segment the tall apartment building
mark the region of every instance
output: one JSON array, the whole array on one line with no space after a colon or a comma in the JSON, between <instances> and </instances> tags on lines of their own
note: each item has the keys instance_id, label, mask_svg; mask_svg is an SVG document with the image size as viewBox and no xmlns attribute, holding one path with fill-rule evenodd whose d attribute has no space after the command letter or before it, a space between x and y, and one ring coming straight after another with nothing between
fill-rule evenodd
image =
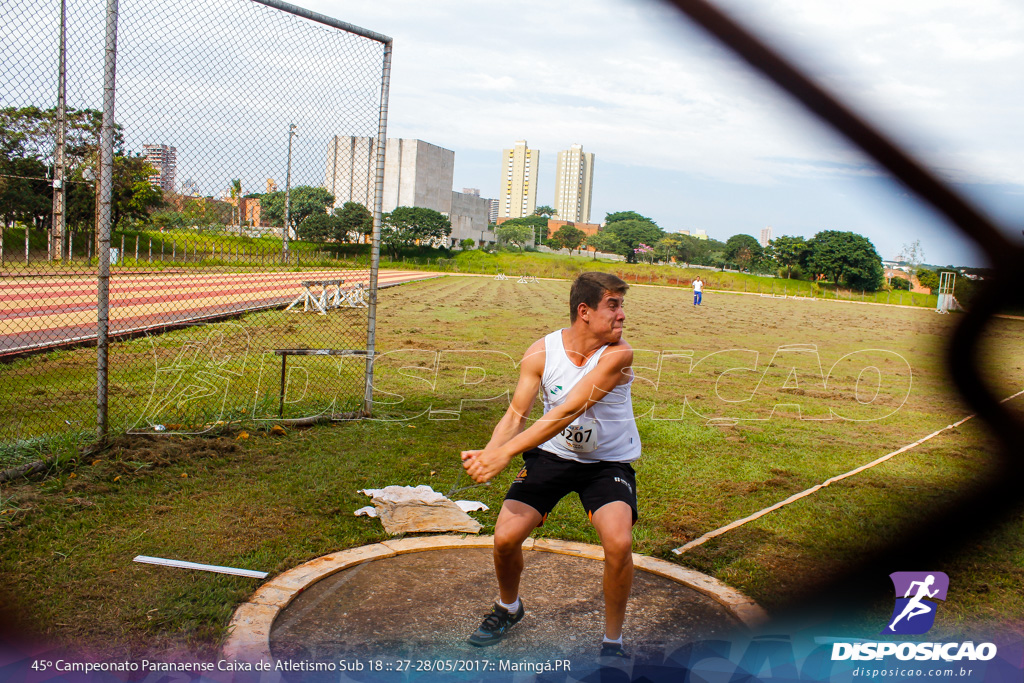
<instances>
[{"instance_id":1,"label":"tall apartment building","mask_svg":"<svg viewBox=\"0 0 1024 683\"><path fill-rule=\"evenodd\" d=\"M555 197L554 202L555 216L559 219L575 223L589 223L591 206L594 159L594 153L584 153L582 145L573 144L569 150L559 151L557 159Z\"/></svg>"},{"instance_id":2,"label":"tall apartment building","mask_svg":"<svg viewBox=\"0 0 1024 683\"><path fill-rule=\"evenodd\" d=\"M501 192L498 217L515 218L532 215L536 208L536 199L537 177L539 169L539 151L529 149L525 140L515 142L513 149L503 149L501 178L499 184Z\"/></svg>"},{"instance_id":3,"label":"tall apartment building","mask_svg":"<svg viewBox=\"0 0 1024 683\"><path fill-rule=\"evenodd\" d=\"M166 192L174 192L176 171L176 147L161 144L143 144L146 161L158 172L148 178L149 183L155 187L159 187Z\"/></svg>"},{"instance_id":4,"label":"tall apartment building","mask_svg":"<svg viewBox=\"0 0 1024 683\"><path fill-rule=\"evenodd\" d=\"M489 199L489 205L488 218L490 223L496 223L499 213L501 201L497 199Z\"/></svg>"},{"instance_id":5,"label":"tall apartment building","mask_svg":"<svg viewBox=\"0 0 1024 683\"><path fill-rule=\"evenodd\" d=\"M382 210L387 213L400 206L429 208L448 215L451 211L454 168L454 152L419 140L390 138L386 142ZM335 136L330 144L324 186L335 198L335 207L339 208L350 201L362 204L372 211L376 173L376 139L369 137Z\"/></svg>"},{"instance_id":6,"label":"tall apartment building","mask_svg":"<svg viewBox=\"0 0 1024 683\"><path fill-rule=\"evenodd\" d=\"M771 225L761 230L760 237L760 244L762 248L766 247L772 240L772 230Z\"/></svg>"}]
</instances>

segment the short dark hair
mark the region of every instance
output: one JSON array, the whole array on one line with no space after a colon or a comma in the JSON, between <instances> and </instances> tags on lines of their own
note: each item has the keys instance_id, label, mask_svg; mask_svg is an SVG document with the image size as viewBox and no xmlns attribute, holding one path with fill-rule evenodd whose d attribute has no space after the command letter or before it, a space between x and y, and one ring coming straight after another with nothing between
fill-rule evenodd
<instances>
[{"instance_id":1,"label":"short dark hair","mask_svg":"<svg viewBox=\"0 0 1024 683\"><path fill-rule=\"evenodd\" d=\"M579 303L585 303L588 307L596 309L607 292L617 295L624 295L629 287L627 283L615 275L603 272L588 271L580 274L573 282L570 293L570 323L574 323L577 317Z\"/></svg>"}]
</instances>

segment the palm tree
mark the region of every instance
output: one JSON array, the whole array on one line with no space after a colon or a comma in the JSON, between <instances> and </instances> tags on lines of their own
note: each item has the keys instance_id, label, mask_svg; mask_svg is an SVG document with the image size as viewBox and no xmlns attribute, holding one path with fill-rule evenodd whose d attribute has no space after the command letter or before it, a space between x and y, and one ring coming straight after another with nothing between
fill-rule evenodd
<instances>
[{"instance_id":1,"label":"palm tree","mask_svg":"<svg viewBox=\"0 0 1024 683\"><path fill-rule=\"evenodd\" d=\"M231 180L230 195L235 206L233 213L237 210L237 222L239 234L241 234L241 210L242 192L240 179L236 178L236 179Z\"/></svg>"}]
</instances>

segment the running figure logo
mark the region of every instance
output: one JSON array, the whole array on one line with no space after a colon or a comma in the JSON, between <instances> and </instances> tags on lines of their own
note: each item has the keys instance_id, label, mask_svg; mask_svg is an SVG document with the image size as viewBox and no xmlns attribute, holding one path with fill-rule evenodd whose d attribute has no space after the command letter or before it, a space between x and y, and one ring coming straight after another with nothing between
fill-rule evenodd
<instances>
[{"instance_id":1,"label":"running figure logo","mask_svg":"<svg viewBox=\"0 0 1024 683\"><path fill-rule=\"evenodd\" d=\"M896 596L895 605L890 622L882 634L901 634L910 635L926 633L933 626L937 605L932 600L945 600L949 583L949 577L944 572L895 572L889 575L894 585Z\"/></svg>"}]
</instances>

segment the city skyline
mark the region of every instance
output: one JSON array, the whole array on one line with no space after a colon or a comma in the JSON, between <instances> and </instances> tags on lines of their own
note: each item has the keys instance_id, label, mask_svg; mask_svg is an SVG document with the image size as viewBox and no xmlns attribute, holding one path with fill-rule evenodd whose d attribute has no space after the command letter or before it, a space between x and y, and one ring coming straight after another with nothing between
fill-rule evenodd
<instances>
[{"instance_id":1,"label":"city skyline","mask_svg":"<svg viewBox=\"0 0 1024 683\"><path fill-rule=\"evenodd\" d=\"M599 0L538 6L518 1L448 13L404 0L382 5L313 0L311 8L395 37L388 134L418 136L457 151L456 184L479 187L484 196L499 196L493 170L498 152L511 139L528 139L539 150L561 149L573 139L603 159L595 184L592 221L599 222L608 211L637 210L670 231L703 229L716 240L743 232L757 238L764 225L772 225L774 235L812 236L820 230L849 230L869 237L884 258L894 258L902 245L920 239L930 262L982 265L980 252L856 151L667 6L654 3ZM1024 7L991 0L966 8L949 1L889 3L867 0L853 7L784 0L755 6L735 0L720 0L718 4L769 40L974 201L1005 224L1016 224L1024 185L1024 140L1016 128L1022 106L1016 81L1024 70L1024 50L1016 36L1024 25ZM572 34L553 44L539 28L554 25L574 25ZM541 173L537 205L553 203L553 186ZM514 20L531 29L506 35L485 30Z\"/></svg>"}]
</instances>

